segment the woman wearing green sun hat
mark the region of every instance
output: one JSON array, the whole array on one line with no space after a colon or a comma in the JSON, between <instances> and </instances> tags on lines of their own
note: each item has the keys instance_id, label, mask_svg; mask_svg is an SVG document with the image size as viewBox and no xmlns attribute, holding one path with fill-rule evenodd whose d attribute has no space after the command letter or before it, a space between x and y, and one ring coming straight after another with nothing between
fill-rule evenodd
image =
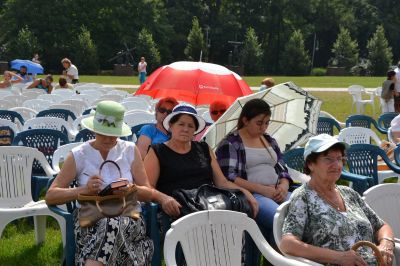
<instances>
[{"instance_id":1,"label":"woman wearing green sun hat","mask_svg":"<svg viewBox=\"0 0 400 266\"><path fill-rule=\"evenodd\" d=\"M94 115L82 120L82 126L95 133L95 139L86 142L73 149L66 159L62 168L49 189L46 196L46 203L53 205L63 204L70 201L77 200L79 194L96 195L106 186L113 181L117 180L120 176L116 167L111 164L104 164L100 177L99 168L106 159L116 162L120 168L122 177L128 179L129 184L135 183L138 190L138 200L143 201L157 201L157 195L150 187L139 151L133 142L124 141L118 138L131 135L131 131L128 125L123 122L125 109L121 104L111 101L102 101L97 106ZM79 208L74 212L75 222L76 250L75 259L76 263L82 263L86 265L150 265L153 251L153 243L146 235L144 220L140 218L136 220L126 217L102 218L93 226L83 228L79 226L78 216ZM75 180L78 186L70 189L69 184Z\"/></svg>"}]
</instances>

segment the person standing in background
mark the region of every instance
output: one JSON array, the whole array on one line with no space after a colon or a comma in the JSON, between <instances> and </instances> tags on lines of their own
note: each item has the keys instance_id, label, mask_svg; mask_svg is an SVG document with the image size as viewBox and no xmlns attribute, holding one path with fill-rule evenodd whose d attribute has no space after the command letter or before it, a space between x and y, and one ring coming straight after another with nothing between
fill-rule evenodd
<instances>
[{"instance_id":1,"label":"person standing in background","mask_svg":"<svg viewBox=\"0 0 400 266\"><path fill-rule=\"evenodd\" d=\"M395 111L395 103L394 99L396 79L396 72L392 70L391 70L387 72L387 78L388 79L383 82L382 87L381 97L380 101L382 109L382 113L393 112Z\"/></svg>"},{"instance_id":2,"label":"person standing in background","mask_svg":"<svg viewBox=\"0 0 400 266\"><path fill-rule=\"evenodd\" d=\"M75 84L79 82L79 79L78 70L76 66L72 64L72 62L67 58L65 58L61 60L61 62L64 68L63 73L63 77L64 75L68 83L70 83Z\"/></svg>"},{"instance_id":3,"label":"person standing in background","mask_svg":"<svg viewBox=\"0 0 400 266\"><path fill-rule=\"evenodd\" d=\"M35 53L31 61L35 63L41 64L41 60L40 62L38 53Z\"/></svg>"},{"instance_id":4,"label":"person standing in background","mask_svg":"<svg viewBox=\"0 0 400 266\"><path fill-rule=\"evenodd\" d=\"M397 66L394 70L394 71L396 74L396 80L394 84L395 95L394 100L395 112L400 112L400 61L399 61Z\"/></svg>"},{"instance_id":5,"label":"person standing in background","mask_svg":"<svg viewBox=\"0 0 400 266\"><path fill-rule=\"evenodd\" d=\"M140 84L143 84L146 79L146 72L147 74L146 70L147 64L145 61L145 58L143 57L142 56L138 65L139 78Z\"/></svg>"}]
</instances>

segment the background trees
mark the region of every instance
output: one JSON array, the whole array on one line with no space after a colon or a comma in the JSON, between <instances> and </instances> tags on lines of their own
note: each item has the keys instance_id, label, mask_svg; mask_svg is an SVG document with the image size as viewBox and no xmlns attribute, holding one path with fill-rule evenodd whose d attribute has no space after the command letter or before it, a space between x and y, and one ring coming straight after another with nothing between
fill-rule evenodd
<instances>
[{"instance_id":1,"label":"background trees","mask_svg":"<svg viewBox=\"0 0 400 266\"><path fill-rule=\"evenodd\" d=\"M330 58L338 58L334 46L341 28L346 29L353 42L358 44L357 50L360 58L370 58L370 70L376 74L385 72L388 66L398 61L400 57L400 9L396 7L396 1L378 0L300 0L296 1L282 0L263 0L259 1L243 0L139 0L132 1L118 0L38 0L34 1L12 0L2 0L0 4L0 60L11 60L16 58L31 59L34 52L39 52L46 71L56 73L61 72L60 58L68 57L79 62L78 66L83 74L96 72L100 69L111 69L113 64L109 59L127 46L133 49L134 62L138 60L143 49L148 49L146 59L154 58L149 67L154 69L161 65L190 58L199 60L199 46L203 52L203 60L225 65L230 64L229 60L243 63L245 73L264 74L283 74L288 69L282 62L287 61L288 41L296 30L300 30L304 43L304 51L309 57L314 50L314 67L326 67ZM385 38L388 47L392 47L392 58L385 52L373 58L372 47L383 42ZM252 36L257 36L258 48L254 50L254 55L249 53L249 28L253 28ZM339 60L348 69L357 63L352 53ZM257 59L262 53L262 58L256 66L239 59L244 53ZM193 18L197 17L196 34L190 35ZM372 43L371 39L380 24L386 34L377 34ZM77 49L78 45L92 52L84 54ZM235 48L231 41L243 43ZM316 36L316 44L314 47L314 36Z\"/></svg>"}]
</instances>

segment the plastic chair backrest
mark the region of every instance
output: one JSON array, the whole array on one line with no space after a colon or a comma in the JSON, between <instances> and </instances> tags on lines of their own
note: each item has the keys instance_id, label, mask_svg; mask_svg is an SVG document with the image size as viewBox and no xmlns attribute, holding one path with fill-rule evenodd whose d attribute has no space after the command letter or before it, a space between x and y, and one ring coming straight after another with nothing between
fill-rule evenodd
<instances>
[{"instance_id":1,"label":"plastic chair backrest","mask_svg":"<svg viewBox=\"0 0 400 266\"><path fill-rule=\"evenodd\" d=\"M52 160L53 154L58 147L69 143L68 137L60 131L51 129L31 129L18 133L15 137L13 141L13 146L23 146L35 148L39 151L45 156L47 160L50 165L52 164ZM41 166L36 162L34 162L33 169L33 173L37 175L43 175L43 171Z\"/></svg>"},{"instance_id":2,"label":"plastic chair backrest","mask_svg":"<svg viewBox=\"0 0 400 266\"><path fill-rule=\"evenodd\" d=\"M327 117L321 117L321 115L318 119L317 128L317 134L322 134L324 133L333 136L336 134L334 132L335 128L338 132L342 129L341 128L338 122L335 120L331 118Z\"/></svg>"},{"instance_id":3,"label":"plastic chair backrest","mask_svg":"<svg viewBox=\"0 0 400 266\"><path fill-rule=\"evenodd\" d=\"M154 123L144 123L142 124L136 125L132 127L131 126L132 136L132 141L135 142L136 142L138 138L138 134L142 127L146 125L150 125Z\"/></svg>"},{"instance_id":4,"label":"plastic chair backrest","mask_svg":"<svg viewBox=\"0 0 400 266\"><path fill-rule=\"evenodd\" d=\"M376 126L377 125L375 120L371 117L366 115L350 115L352 116L348 116L346 120L346 127L360 127L371 128L371 124L372 125Z\"/></svg>"},{"instance_id":5,"label":"plastic chair backrest","mask_svg":"<svg viewBox=\"0 0 400 266\"><path fill-rule=\"evenodd\" d=\"M72 142L74 143L70 143L60 146L54 151L52 159L52 168L58 173L60 170L60 163L62 164L63 162L66 158L68 154L73 148L83 144L83 142Z\"/></svg>"},{"instance_id":6,"label":"plastic chair backrest","mask_svg":"<svg viewBox=\"0 0 400 266\"><path fill-rule=\"evenodd\" d=\"M0 118L9 120L15 123L20 123L18 124L23 125L25 121L24 120L23 118L18 112L9 110L0 110Z\"/></svg>"},{"instance_id":7,"label":"plastic chair backrest","mask_svg":"<svg viewBox=\"0 0 400 266\"><path fill-rule=\"evenodd\" d=\"M300 262L289 259L284 257L274 250L263 237L255 221L243 213L224 210L210 210L197 212L187 215L179 219L172 224L166 235L164 245L164 258L167 266L176 265L175 250L178 242L181 244L187 265L223 265L237 266L241 265L241 261L242 239L245 231L249 234L265 258L274 265L307 265Z\"/></svg>"},{"instance_id":8,"label":"plastic chair backrest","mask_svg":"<svg viewBox=\"0 0 400 266\"><path fill-rule=\"evenodd\" d=\"M51 94L53 95L57 95L61 96L65 98L69 98L69 97L74 95L76 94L75 90L67 89L56 89L54 90L53 90Z\"/></svg>"},{"instance_id":9,"label":"plastic chair backrest","mask_svg":"<svg viewBox=\"0 0 400 266\"><path fill-rule=\"evenodd\" d=\"M375 132L368 128L360 127L347 127L349 128L345 128L340 131L338 136L338 140L341 141L345 142L351 145L354 144L371 144L371 140L373 140L375 144L379 146L381 143L381 141Z\"/></svg>"},{"instance_id":10,"label":"plastic chair backrest","mask_svg":"<svg viewBox=\"0 0 400 266\"><path fill-rule=\"evenodd\" d=\"M36 99L29 99L31 100L27 100L21 105L24 107L30 108L38 112L39 112L48 108L52 103L52 102L46 100Z\"/></svg>"},{"instance_id":11,"label":"plastic chair backrest","mask_svg":"<svg viewBox=\"0 0 400 266\"><path fill-rule=\"evenodd\" d=\"M387 130L391 125L391 121L399 114L394 112L388 112L390 113L385 113L379 116L378 120L377 121L378 125L382 128L386 129Z\"/></svg>"},{"instance_id":12,"label":"plastic chair backrest","mask_svg":"<svg viewBox=\"0 0 400 266\"><path fill-rule=\"evenodd\" d=\"M127 111L132 110L141 110L148 111L150 108L151 107L150 104L143 101L125 101L120 103L125 107Z\"/></svg>"},{"instance_id":13,"label":"plastic chair backrest","mask_svg":"<svg viewBox=\"0 0 400 266\"><path fill-rule=\"evenodd\" d=\"M395 238L400 238L400 227L398 226L400 219L400 184L392 184L388 183L386 184L381 184L374 186L370 188L364 192L363 197L366 202L378 215L382 219L390 225L391 225Z\"/></svg>"},{"instance_id":14,"label":"plastic chair backrest","mask_svg":"<svg viewBox=\"0 0 400 266\"><path fill-rule=\"evenodd\" d=\"M282 238L282 232L283 224L289 208L290 202L291 201L286 201L279 206L274 216L273 227L273 233L276 244L279 248ZM317 263L316 263L307 259L302 258L298 257L289 256L285 254L281 251L285 256L307 263L307 265L322 265Z\"/></svg>"},{"instance_id":15,"label":"plastic chair backrest","mask_svg":"<svg viewBox=\"0 0 400 266\"><path fill-rule=\"evenodd\" d=\"M35 116L38 117L55 117L60 118L66 121L69 121L69 119L74 120L76 119L76 117L74 113L72 111L64 109L48 109L46 110L41 111Z\"/></svg>"},{"instance_id":16,"label":"plastic chair backrest","mask_svg":"<svg viewBox=\"0 0 400 266\"><path fill-rule=\"evenodd\" d=\"M149 112L145 111L141 112L138 112L125 114L124 118L124 122L130 127L146 123L154 123L155 121L155 115Z\"/></svg>"},{"instance_id":17,"label":"plastic chair backrest","mask_svg":"<svg viewBox=\"0 0 400 266\"><path fill-rule=\"evenodd\" d=\"M15 208L23 206L32 200L31 187L32 167L35 160L45 171L46 175L51 175L54 173L46 160L43 154L36 149L28 147L20 147L10 146L8 147L1 147L0 152L0 173L1 171L0 180L0 208Z\"/></svg>"},{"instance_id":18,"label":"plastic chair backrest","mask_svg":"<svg viewBox=\"0 0 400 266\"><path fill-rule=\"evenodd\" d=\"M72 131L72 129L69 123L63 119L62 118L54 117L50 117L44 116L42 117L38 117L28 120L24 123L23 130L34 129L50 129L57 130L68 136L68 133Z\"/></svg>"},{"instance_id":19,"label":"plastic chair backrest","mask_svg":"<svg viewBox=\"0 0 400 266\"><path fill-rule=\"evenodd\" d=\"M60 96L61 95L49 94L41 94L43 95L39 95L36 99L40 99L50 101L53 103L58 103L64 100L64 97Z\"/></svg>"},{"instance_id":20,"label":"plastic chair backrest","mask_svg":"<svg viewBox=\"0 0 400 266\"><path fill-rule=\"evenodd\" d=\"M75 142L84 142L95 138L95 134L91 131L85 128L81 130L80 130L76 136L75 138Z\"/></svg>"},{"instance_id":21,"label":"plastic chair backrest","mask_svg":"<svg viewBox=\"0 0 400 266\"><path fill-rule=\"evenodd\" d=\"M283 156L284 161L287 165L287 166L300 172L303 172L304 170L304 165L305 163L303 155L304 153L304 148L295 148L290 150L289 150L284 153Z\"/></svg>"},{"instance_id":22,"label":"plastic chair backrest","mask_svg":"<svg viewBox=\"0 0 400 266\"><path fill-rule=\"evenodd\" d=\"M7 100L1 99L0 100L0 109L6 110L12 108L16 106L13 102Z\"/></svg>"},{"instance_id":23,"label":"plastic chair backrest","mask_svg":"<svg viewBox=\"0 0 400 266\"><path fill-rule=\"evenodd\" d=\"M24 120L28 120L32 118L36 117L36 116L38 112L32 109L25 107L16 107L9 109L12 111L14 111L20 114Z\"/></svg>"},{"instance_id":24,"label":"plastic chair backrest","mask_svg":"<svg viewBox=\"0 0 400 266\"><path fill-rule=\"evenodd\" d=\"M123 97L121 98L125 98L131 95L126 91L122 90L114 89L115 90L111 90L106 94L109 95L118 95Z\"/></svg>"},{"instance_id":25,"label":"plastic chair backrest","mask_svg":"<svg viewBox=\"0 0 400 266\"><path fill-rule=\"evenodd\" d=\"M9 120L5 119L0 119L0 146L8 146L12 145L13 140L15 135L17 135L19 131L16 124Z\"/></svg>"}]
</instances>

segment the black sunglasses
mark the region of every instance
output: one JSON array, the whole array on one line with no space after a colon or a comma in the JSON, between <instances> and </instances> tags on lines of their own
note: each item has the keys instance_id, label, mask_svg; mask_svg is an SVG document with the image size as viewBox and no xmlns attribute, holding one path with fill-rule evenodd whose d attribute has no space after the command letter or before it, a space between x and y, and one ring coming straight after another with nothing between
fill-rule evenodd
<instances>
[{"instance_id":1,"label":"black sunglasses","mask_svg":"<svg viewBox=\"0 0 400 266\"><path fill-rule=\"evenodd\" d=\"M159 113L165 114L163 113L171 114L172 112L172 110L164 108L160 107L162 108L159 108L157 109Z\"/></svg>"},{"instance_id":2,"label":"black sunglasses","mask_svg":"<svg viewBox=\"0 0 400 266\"><path fill-rule=\"evenodd\" d=\"M227 110L223 109L225 110L215 110L210 113L213 115L217 115L218 113L222 114Z\"/></svg>"}]
</instances>

